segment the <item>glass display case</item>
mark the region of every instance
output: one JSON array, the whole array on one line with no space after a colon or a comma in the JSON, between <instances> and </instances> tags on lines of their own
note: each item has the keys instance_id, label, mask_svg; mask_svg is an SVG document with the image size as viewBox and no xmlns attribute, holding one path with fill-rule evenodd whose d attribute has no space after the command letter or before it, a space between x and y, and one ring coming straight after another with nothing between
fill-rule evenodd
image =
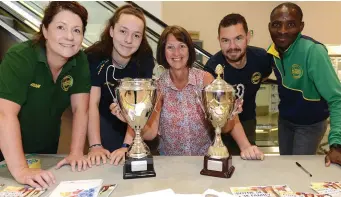
<instances>
[{"instance_id":1,"label":"glass display case","mask_svg":"<svg viewBox=\"0 0 341 197\"><path fill-rule=\"evenodd\" d=\"M341 45L326 45L327 49L328 49L328 53L330 57L335 71L341 82Z\"/></svg>"}]
</instances>

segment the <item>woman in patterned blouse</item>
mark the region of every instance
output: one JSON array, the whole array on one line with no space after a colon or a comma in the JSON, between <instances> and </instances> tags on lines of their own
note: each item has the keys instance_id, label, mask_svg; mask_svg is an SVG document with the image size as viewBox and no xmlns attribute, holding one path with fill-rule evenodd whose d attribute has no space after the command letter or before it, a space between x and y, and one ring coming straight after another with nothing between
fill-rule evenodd
<instances>
[{"instance_id":1,"label":"woman in patterned blouse","mask_svg":"<svg viewBox=\"0 0 341 197\"><path fill-rule=\"evenodd\" d=\"M205 119L205 115L201 108L197 98L196 91L200 91L214 80L213 76L209 73L199 69L192 68L192 65L195 60L195 52L193 43L188 33L184 28L177 26L170 26L165 29L160 38L157 49L157 62L162 65L167 69L157 82L159 99L156 108L144 129L143 135L144 139L150 140L159 135L160 139L159 151L161 155L205 155L212 142L212 127L209 122ZM233 120L228 121L221 132L227 132L231 131L231 134L238 144L241 151L241 157L244 159L260 159L264 156L257 146L252 146L247 139L242 126L237 115Z\"/></svg>"}]
</instances>

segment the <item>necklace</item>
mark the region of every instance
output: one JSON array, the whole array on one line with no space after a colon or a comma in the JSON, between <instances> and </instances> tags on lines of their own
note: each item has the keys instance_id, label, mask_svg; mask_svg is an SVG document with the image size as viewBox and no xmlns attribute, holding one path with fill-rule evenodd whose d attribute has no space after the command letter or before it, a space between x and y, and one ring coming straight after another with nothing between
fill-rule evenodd
<instances>
[{"instance_id":1,"label":"necklace","mask_svg":"<svg viewBox=\"0 0 341 197\"><path fill-rule=\"evenodd\" d=\"M112 58L112 63L113 61L114 66L120 69L124 69L127 65L128 64L123 65L125 64L120 65L117 61L116 62L114 58Z\"/></svg>"}]
</instances>

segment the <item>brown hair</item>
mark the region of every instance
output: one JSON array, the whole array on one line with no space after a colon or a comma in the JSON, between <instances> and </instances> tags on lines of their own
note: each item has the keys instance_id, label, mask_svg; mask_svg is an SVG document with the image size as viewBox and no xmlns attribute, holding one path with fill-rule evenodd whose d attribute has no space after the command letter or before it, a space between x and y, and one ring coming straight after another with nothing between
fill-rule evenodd
<instances>
[{"instance_id":1,"label":"brown hair","mask_svg":"<svg viewBox=\"0 0 341 197\"><path fill-rule=\"evenodd\" d=\"M189 34L183 27L177 26L169 26L164 29L164 30L161 35L157 46L157 60L158 64L163 66L167 69L171 68L170 67L170 66L166 59L165 52L165 47L167 40L168 35L172 34L177 40L186 44L188 48L189 56L187 63L187 67L191 67L194 62L196 58L194 45L191 38Z\"/></svg>"},{"instance_id":2,"label":"brown hair","mask_svg":"<svg viewBox=\"0 0 341 197\"><path fill-rule=\"evenodd\" d=\"M218 29L218 35L220 35L220 29L223 28L229 27L233 25L242 24L242 25L244 29L245 33L248 33L248 27L247 23L245 19L242 15L233 13L225 16L220 22Z\"/></svg>"},{"instance_id":3,"label":"brown hair","mask_svg":"<svg viewBox=\"0 0 341 197\"><path fill-rule=\"evenodd\" d=\"M44 18L43 16L42 22L40 26L40 31L36 33L36 34L33 39L33 43L38 44L39 44L44 47L45 47L45 42L46 40L43 34L43 26L47 29L49 25L52 21L55 15L64 10L68 10L77 15L81 18L83 25L83 33L84 35L86 29L88 16L88 13L85 7L84 7L77 2L75 1L51 1L45 9L44 12Z\"/></svg>"},{"instance_id":4,"label":"brown hair","mask_svg":"<svg viewBox=\"0 0 341 197\"><path fill-rule=\"evenodd\" d=\"M84 51L88 54L93 53L100 55L110 56L112 55L113 45L112 37L110 35L110 27L114 28L115 24L119 21L120 16L123 14L132 15L137 17L143 21L144 26L142 40L138 50L132 55L132 58L135 58L139 59L147 53L148 53L152 54L152 50L149 44L148 43L146 36L146 21L143 13L140 9L133 6L129 4L120 7L116 10L114 14L107 22L107 24L103 32L101 33L100 40L98 41Z\"/></svg>"}]
</instances>

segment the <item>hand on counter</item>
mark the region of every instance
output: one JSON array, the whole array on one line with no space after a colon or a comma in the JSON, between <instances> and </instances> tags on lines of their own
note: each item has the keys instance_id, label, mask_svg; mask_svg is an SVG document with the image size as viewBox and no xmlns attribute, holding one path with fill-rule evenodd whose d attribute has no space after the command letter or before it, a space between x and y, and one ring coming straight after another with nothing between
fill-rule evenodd
<instances>
[{"instance_id":1,"label":"hand on counter","mask_svg":"<svg viewBox=\"0 0 341 197\"><path fill-rule=\"evenodd\" d=\"M122 112L118 104L114 102L114 104L113 102L110 106L111 113L114 115L123 122L127 122L123 115L122 116Z\"/></svg>"},{"instance_id":2,"label":"hand on counter","mask_svg":"<svg viewBox=\"0 0 341 197\"><path fill-rule=\"evenodd\" d=\"M257 146L253 145L251 146L250 146L242 150L241 149L241 154L240 154L242 159L247 160L262 160L264 159L264 155L263 153Z\"/></svg>"},{"instance_id":3,"label":"hand on counter","mask_svg":"<svg viewBox=\"0 0 341 197\"><path fill-rule=\"evenodd\" d=\"M121 161L123 162L125 158L125 154L128 150L128 148L124 147L121 148L116 150L111 153L110 158L110 164L118 165L120 162Z\"/></svg>"},{"instance_id":4,"label":"hand on counter","mask_svg":"<svg viewBox=\"0 0 341 197\"><path fill-rule=\"evenodd\" d=\"M71 165L72 170L74 173L77 164L78 170L79 171L85 170L88 168L86 167L91 167L91 161L86 157L82 154L71 154L69 155L58 163L56 167L56 169L58 169L62 167L64 165Z\"/></svg>"},{"instance_id":5,"label":"hand on counter","mask_svg":"<svg viewBox=\"0 0 341 197\"><path fill-rule=\"evenodd\" d=\"M92 148L91 148L89 153L88 154L88 158L91 162L92 165L100 165L101 163L101 158L104 164L106 164L107 160L107 158L110 158L110 152L102 147L94 147Z\"/></svg>"},{"instance_id":6,"label":"hand on counter","mask_svg":"<svg viewBox=\"0 0 341 197\"><path fill-rule=\"evenodd\" d=\"M330 150L327 154L325 158L325 163L326 167L329 167L331 163L333 163L341 165L341 148L330 148Z\"/></svg>"},{"instance_id":7,"label":"hand on counter","mask_svg":"<svg viewBox=\"0 0 341 197\"><path fill-rule=\"evenodd\" d=\"M54 175L49 171L44 170L40 169L27 168L23 168L20 172L16 173L14 177L16 180L18 182L22 184L26 184L36 188L42 189L46 189L47 188L53 184L57 183L56 182Z\"/></svg>"}]
</instances>

